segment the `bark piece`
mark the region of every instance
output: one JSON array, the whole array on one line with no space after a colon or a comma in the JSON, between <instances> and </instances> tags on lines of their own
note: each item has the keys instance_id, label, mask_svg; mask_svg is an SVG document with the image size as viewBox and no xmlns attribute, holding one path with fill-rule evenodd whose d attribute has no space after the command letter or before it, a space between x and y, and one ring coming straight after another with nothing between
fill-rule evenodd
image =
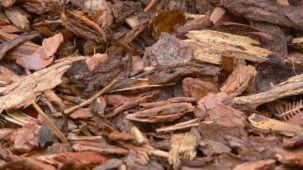
<instances>
[{"instance_id":1,"label":"bark piece","mask_svg":"<svg viewBox=\"0 0 303 170\"><path fill-rule=\"evenodd\" d=\"M116 108L108 115L106 116L108 117L112 117L129 109L133 107L137 106L141 103L149 102L155 100L157 98L158 94L159 93L153 92L155 93L150 93L143 96L135 99L128 102L122 103L124 104Z\"/></svg>"},{"instance_id":2,"label":"bark piece","mask_svg":"<svg viewBox=\"0 0 303 170\"><path fill-rule=\"evenodd\" d=\"M90 151L95 152L102 154L111 155L111 154L116 155L127 155L128 151L128 150L121 148L113 146L108 144L103 146L104 147L96 146L91 146L83 144L74 144L73 147L74 150L80 152Z\"/></svg>"},{"instance_id":3,"label":"bark piece","mask_svg":"<svg viewBox=\"0 0 303 170\"><path fill-rule=\"evenodd\" d=\"M12 133L14 130L15 129L9 128L1 128L0 131L0 140L1 140Z\"/></svg>"},{"instance_id":4,"label":"bark piece","mask_svg":"<svg viewBox=\"0 0 303 170\"><path fill-rule=\"evenodd\" d=\"M230 148L227 146L221 143L206 139L199 142L199 150L200 150L206 155L209 157L213 156L211 155L216 155L224 153L228 153L231 152L231 148Z\"/></svg>"},{"instance_id":5,"label":"bark piece","mask_svg":"<svg viewBox=\"0 0 303 170\"><path fill-rule=\"evenodd\" d=\"M41 14L43 14L49 11L50 10L46 7L45 3L48 3L42 0L34 0L34 2L26 2L21 5L25 8L26 8L26 10L32 13Z\"/></svg>"},{"instance_id":6,"label":"bark piece","mask_svg":"<svg viewBox=\"0 0 303 170\"><path fill-rule=\"evenodd\" d=\"M214 64L221 64L221 54L225 54L229 55L233 57L245 59L251 61L262 61L267 59L268 55L272 54L272 52L268 50L253 46L251 44L260 44L260 43L250 38L231 34L214 31L208 30L204 30L200 31L190 31L185 35L191 39L185 41L190 43L194 51L194 59Z\"/></svg>"},{"instance_id":7,"label":"bark piece","mask_svg":"<svg viewBox=\"0 0 303 170\"><path fill-rule=\"evenodd\" d=\"M0 26L1 29L8 33L19 33L22 31L20 30L15 26L13 25L6 25L4 26Z\"/></svg>"},{"instance_id":8,"label":"bark piece","mask_svg":"<svg viewBox=\"0 0 303 170\"><path fill-rule=\"evenodd\" d=\"M283 82L277 85L273 88L267 91L260 93L252 95L240 97L236 97L233 101L238 104L251 104L264 103L276 100L277 99L285 97L299 94L303 93L303 82L301 82L303 75L303 74L299 74L301 75L294 76ZM277 72L273 73L276 74L277 74Z\"/></svg>"},{"instance_id":9,"label":"bark piece","mask_svg":"<svg viewBox=\"0 0 303 170\"><path fill-rule=\"evenodd\" d=\"M233 72L232 72L224 83L223 83L221 88L220 89L221 91L227 93L231 99L242 93L247 87L249 82L257 73L254 67L252 66L245 66L245 61L241 60L239 60L237 65Z\"/></svg>"},{"instance_id":10,"label":"bark piece","mask_svg":"<svg viewBox=\"0 0 303 170\"><path fill-rule=\"evenodd\" d=\"M259 170L263 169L265 170L274 169L275 167L275 162L277 162L273 159L266 159L268 160L263 160L251 162L247 162L237 166L232 170L244 170L242 169L249 170Z\"/></svg>"},{"instance_id":11,"label":"bark piece","mask_svg":"<svg viewBox=\"0 0 303 170\"><path fill-rule=\"evenodd\" d=\"M247 133L244 129L244 128L236 126L232 127L227 127L223 125L212 123L204 122L200 122L199 125L199 130L201 134L203 139L207 139L211 140L225 144L227 144L224 138L224 136L228 136L226 135L233 136L239 138L245 138L247 137Z\"/></svg>"},{"instance_id":12,"label":"bark piece","mask_svg":"<svg viewBox=\"0 0 303 170\"><path fill-rule=\"evenodd\" d=\"M204 118L208 116L207 112L212 109L213 109L219 104L220 104L225 101L226 102L230 100L227 94L223 92L221 92L216 94L210 93L208 93L207 96L206 96L202 98L198 101L198 105L194 113L197 118Z\"/></svg>"},{"instance_id":13,"label":"bark piece","mask_svg":"<svg viewBox=\"0 0 303 170\"><path fill-rule=\"evenodd\" d=\"M270 56L271 60L275 61L279 63L284 63L284 61L288 55L288 52L286 43L283 31L277 26L272 24L266 23L256 22L255 25L255 27L272 36L274 38L271 40L269 40L263 37L260 37L260 40L263 48L265 48L273 52L274 52L274 54Z\"/></svg>"},{"instance_id":14,"label":"bark piece","mask_svg":"<svg viewBox=\"0 0 303 170\"><path fill-rule=\"evenodd\" d=\"M17 59L17 63L22 66L31 70L38 70L42 68L44 68L52 63L54 58L52 57L48 59L44 60L40 58L41 54L40 52L36 53L31 54L33 55L28 56L24 56L20 58Z\"/></svg>"},{"instance_id":15,"label":"bark piece","mask_svg":"<svg viewBox=\"0 0 303 170\"><path fill-rule=\"evenodd\" d=\"M220 20L220 17L221 19L226 12L226 9L219 7L215 7L213 11L210 16L210 19L215 25L217 21Z\"/></svg>"},{"instance_id":16,"label":"bark piece","mask_svg":"<svg viewBox=\"0 0 303 170\"><path fill-rule=\"evenodd\" d=\"M104 61L101 65L100 63L96 69L92 72L81 75L82 79L87 87L85 90L86 92L90 92L99 87L108 85L112 80L118 77L122 78L128 76L128 71L124 71L130 69L131 56L127 55L125 56L123 52L123 48L116 46L111 46L108 50L109 58L111 59ZM146 27L148 22L147 21L149 20L144 20L146 21L142 21L138 27L134 28L130 31L122 38L119 40L123 43L128 44L136 38Z\"/></svg>"},{"instance_id":17,"label":"bark piece","mask_svg":"<svg viewBox=\"0 0 303 170\"><path fill-rule=\"evenodd\" d=\"M132 66L133 66L131 71L130 76L133 76L139 73L143 72L144 68L144 60L139 56L133 56L132 62L133 60Z\"/></svg>"},{"instance_id":18,"label":"bark piece","mask_svg":"<svg viewBox=\"0 0 303 170\"><path fill-rule=\"evenodd\" d=\"M185 115L194 111L194 109L192 108L190 109L176 113L172 114L159 114L151 116L138 116L135 114L126 115L127 119L135 121L144 122L154 123L165 122L170 122L180 118L181 117Z\"/></svg>"},{"instance_id":19,"label":"bark piece","mask_svg":"<svg viewBox=\"0 0 303 170\"><path fill-rule=\"evenodd\" d=\"M133 150L131 150L127 156L125 160L126 164L127 167L131 169L141 169L158 170L163 170L165 169L162 164L160 164L156 161L152 159L147 162L146 163L145 165L141 164L140 163L136 161L136 158L140 157L138 156L139 154Z\"/></svg>"},{"instance_id":20,"label":"bark piece","mask_svg":"<svg viewBox=\"0 0 303 170\"><path fill-rule=\"evenodd\" d=\"M206 82L198 79L194 79L190 77L186 77L188 78L183 79L182 84L182 88L184 92L185 96L189 97L193 97L197 99L195 100L198 101L202 98L204 97L209 93L213 93L215 94L219 92L218 88L213 84L210 82Z\"/></svg>"},{"instance_id":21,"label":"bark piece","mask_svg":"<svg viewBox=\"0 0 303 170\"><path fill-rule=\"evenodd\" d=\"M24 125L24 126L13 134L11 139L14 143L13 148L16 152L28 152L35 148L37 148L39 147L38 138L38 133L40 129L40 126L35 123L31 122Z\"/></svg>"},{"instance_id":22,"label":"bark piece","mask_svg":"<svg viewBox=\"0 0 303 170\"><path fill-rule=\"evenodd\" d=\"M83 164L87 165L89 168L93 168L98 165L102 164L108 160L109 158L109 157L93 152L65 152L65 153L49 155L46 155L38 156L36 159L40 161L48 163L54 165L61 164L69 160L69 161L73 161L76 165Z\"/></svg>"},{"instance_id":23,"label":"bark piece","mask_svg":"<svg viewBox=\"0 0 303 170\"><path fill-rule=\"evenodd\" d=\"M104 98L105 97L100 96L102 97L98 97L97 100L96 98L93 104L92 112L96 112L97 113L101 116L102 115L104 115L104 112L107 104Z\"/></svg>"},{"instance_id":24,"label":"bark piece","mask_svg":"<svg viewBox=\"0 0 303 170\"><path fill-rule=\"evenodd\" d=\"M92 71L97 67L97 64L98 66L100 62L101 63L107 60L108 59L108 55L106 54L96 54L94 55L88 59L86 61L87 65L89 70Z\"/></svg>"},{"instance_id":25,"label":"bark piece","mask_svg":"<svg viewBox=\"0 0 303 170\"><path fill-rule=\"evenodd\" d=\"M165 32L169 34L173 33L179 25L183 25L185 22L185 16L183 12L183 11L178 8L173 8L175 9L165 10L158 10L154 18L154 28L153 26L156 35L155 36L156 40L157 39L160 37L161 40L161 36L160 36L162 32Z\"/></svg>"},{"instance_id":26,"label":"bark piece","mask_svg":"<svg viewBox=\"0 0 303 170\"><path fill-rule=\"evenodd\" d=\"M142 11L143 13L143 8L142 8L140 3L138 2L131 2L133 1L127 2L115 1L115 3L112 8L112 11L115 18L115 22L120 22L125 18L135 13L135 12L139 12Z\"/></svg>"},{"instance_id":27,"label":"bark piece","mask_svg":"<svg viewBox=\"0 0 303 170\"><path fill-rule=\"evenodd\" d=\"M197 145L196 137L189 133L184 133L186 134L174 134L170 140L171 146L169 153L168 162L172 165L174 169L178 169L182 160L193 160L196 156L196 148L198 144Z\"/></svg>"},{"instance_id":28,"label":"bark piece","mask_svg":"<svg viewBox=\"0 0 303 170\"><path fill-rule=\"evenodd\" d=\"M81 8L83 12L90 13L97 11L103 11L107 9L106 7L106 3L108 3L104 0L88 0L86 1L81 1L82 4Z\"/></svg>"},{"instance_id":29,"label":"bark piece","mask_svg":"<svg viewBox=\"0 0 303 170\"><path fill-rule=\"evenodd\" d=\"M63 13L62 12L61 17L63 25L75 34L85 39L89 40L93 40L99 43L103 43L104 42L103 40L99 35L97 31L93 30L88 27L81 24L75 20L69 18Z\"/></svg>"},{"instance_id":30,"label":"bark piece","mask_svg":"<svg viewBox=\"0 0 303 170\"><path fill-rule=\"evenodd\" d=\"M6 53L5 58L8 59L12 60L20 57L34 53L40 46L29 41L27 41L14 48ZM3 41L7 41L12 40L18 37L18 35L14 34L9 34L5 32L1 29L0 30L0 39Z\"/></svg>"},{"instance_id":31,"label":"bark piece","mask_svg":"<svg viewBox=\"0 0 303 170\"><path fill-rule=\"evenodd\" d=\"M92 118L93 117L91 112L89 108L82 108L75 111L76 112L71 113L70 117L74 119L78 119L87 120Z\"/></svg>"},{"instance_id":32,"label":"bark piece","mask_svg":"<svg viewBox=\"0 0 303 170\"><path fill-rule=\"evenodd\" d=\"M281 144L278 138L276 137L248 137L244 142L244 146L240 147L238 151L240 159L241 157L243 161L244 160L249 161L254 161L268 159L275 159L276 150L281 147Z\"/></svg>"},{"instance_id":33,"label":"bark piece","mask_svg":"<svg viewBox=\"0 0 303 170\"><path fill-rule=\"evenodd\" d=\"M4 13L4 11L1 11L0 14L0 26L2 26L10 24L10 22Z\"/></svg>"},{"instance_id":34,"label":"bark piece","mask_svg":"<svg viewBox=\"0 0 303 170\"><path fill-rule=\"evenodd\" d=\"M192 104L188 103L170 103L172 104L167 104L163 106L155 107L156 108L147 109L143 111L136 112L135 115L137 117L143 117L154 116L158 114L164 115L167 114L174 114L180 112L187 111L185 110L191 109L193 108Z\"/></svg>"},{"instance_id":35,"label":"bark piece","mask_svg":"<svg viewBox=\"0 0 303 170\"><path fill-rule=\"evenodd\" d=\"M95 21L99 26L100 24L102 28L106 27L110 27L113 23L114 21L114 17L112 11L112 4L110 2L106 2L106 10L102 10L102 15L96 15L96 18L92 20L96 20Z\"/></svg>"},{"instance_id":36,"label":"bark piece","mask_svg":"<svg viewBox=\"0 0 303 170\"><path fill-rule=\"evenodd\" d=\"M58 142L58 138L56 134L54 132L46 122L47 121L43 121L40 131L38 133L38 137L39 145L42 147L49 145L53 143ZM62 130L63 124L64 123L62 118L56 118L50 117L51 121L53 122L55 127L58 129Z\"/></svg>"},{"instance_id":37,"label":"bark piece","mask_svg":"<svg viewBox=\"0 0 303 170\"><path fill-rule=\"evenodd\" d=\"M288 58L284 61L289 65L294 65L295 69L296 68L302 69L303 67L303 54L300 52L292 52L286 57Z\"/></svg>"},{"instance_id":38,"label":"bark piece","mask_svg":"<svg viewBox=\"0 0 303 170\"><path fill-rule=\"evenodd\" d=\"M63 35L60 33L59 33L50 38L46 39L43 40L42 45L42 46L35 51L35 53L28 55L23 56L17 59L17 63L20 65L21 65L26 68L34 70L38 70L47 66L50 65L53 60L53 56L59 46L63 40Z\"/></svg>"},{"instance_id":39,"label":"bark piece","mask_svg":"<svg viewBox=\"0 0 303 170\"><path fill-rule=\"evenodd\" d=\"M287 67L281 64L265 61L256 66L257 73L256 78L256 84L259 91L264 91L268 90L272 88L278 84L284 81L285 81L291 77L296 75L296 74L293 70L293 68ZM299 71L298 71L299 73L301 72Z\"/></svg>"},{"instance_id":40,"label":"bark piece","mask_svg":"<svg viewBox=\"0 0 303 170\"><path fill-rule=\"evenodd\" d=\"M70 144L66 143L54 143L53 145L48 147L46 151L46 154L58 154L66 152L72 152L73 150L73 149Z\"/></svg>"},{"instance_id":41,"label":"bark piece","mask_svg":"<svg viewBox=\"0 0 303 170\"><path fill-rule=\"evenodd\" d=\"M116 169L120 166L122 165L122 160L114 158L112 159L110 159L106 161L106 162L101 165L98 166L93 169L94 170L103 170Z\"/></svg>"},{"instance_id":42,"label":"bark piece","mask_svg":"<svg viewBox=\"0 0 303 170\"><path fill-rule=\"evenodd\" d=\"M253 35L259 35L257 36L263 37L269 40L274 40L272 36L268 34L261 31L261 30L251 26L250 25L242 24L235 22L223 22L213 27L212 30L233 34L239 35L242 36L248 36L252 38L255 36Z\"/></svg>"},{"instance_id":43,"label":"bark piece","mask_svg":"<svg viewBox=\"0 0 303 170\"><path fill-rule=\"evenodd\" d=\"M134 136L128 133L124 132L120 132L120 133L116 131L115 131L111 133L110 133L108 137L110 140L116 141L120 141L131 142L136 140Z\"/></svg>"},{"instance_id":44,"label":"bark piece","mask_svg":"<svg viewBox=\"0 0 303 170\"><path fill-rule=\"evenodd\" d=\"M302 148L300 148L293 150L285 150L281 148L277 148L275 157L276 156L277 157L279 162L285 165L290 166L303 167L303 155Z\"/></svg>"},{"instance_id":45,"label":"bark piece","mask_svg":"<svg viewBox=\"0 0 303 170\"><path fill-rule=\"evenodd\" d=\"M123 104L124 102L129 101L129 99L121 95L106 95L104 96L106 101L106 102L108 105L109 106L118 106Z\"/></svg>"},{"instance_id":46,"label":"bark piece","mask_svg":"<svg viewBox=\"0 0 303 170\"><path fill-rule=\"evenodd\" d=\"M300 112L296 114L293 116L290 117L292 118L289 118L287 122L289 123L303 127L303 113L301 110Z\"/></svg>"},{"instance_id":47,"label":"bark piece","mask_svg":"<svg viewBox=\"0 0 303 170\"><path fill-rule=\"evenodd\" d=\"M182 77L198 75L203 76L216 76L221 73L220 72L221 68L211 65L203 63L200 63L190 62L186 64L178 64L170 66L159 66L155 69L155 73L149 78L149 82L153 84L161 84L178 81Z\"/></svg>"},{"instance_id":48,"label":"bark piece","mask_svg":"<svg viewBox=\"0 0 303 170\"><path fill-rule=\"evenodd\" d=\"M21 78L21 77L17 75L12 71L3 66L0 66L0 89L11 84L12 83L16 81L20 78Z\"/></svg>"},{"instance_id":49,"label":"bark piece","mask_svg":"<svg viewBox=\"0 0 303 170\"><path fill-rule=\"evenodd\" d=\"M298 146L302 145L303 141L303 135L297 135L299 136L295 136L283 143L283 148L286 149L291 149Z\"/></svg>"},{"instance_id":50,"label":"bark piece","mask_svg":"<svg viewBox=\"0 0 303 170\"><path fill-rule=\"evenodd\" d=\"M30 31L30 23L26 17L22 15L19 11L14 8L10 7L11 8L8 8L4 11L7 17L15 26L21 30L26 32Z\"/></svg>"},{"instance_id":51,"label":"bark piece","mask_svg":"<svg viewBox=\"0 0 303 170\"><path fill-rule=\"evenodd\" d=\"M284 26L288 27L292 27L303 31L302 19L303 15L301 12L303 7L299 6L296 7L292 6L286 6L277 4L275 1L263 1L261 2L257 0L222 0L224 1L218 0L213 0L212 3L217 6L221 6L228 9L229 12L237 16L240 16L253 21L261 21Z\"/></svg>"},{"instance_id":52,"label":"bark piece","mask_svg":"<svg viewBox=\"0 0 303 170\"><path fill-rule=\"evenodd\" d=\"M212 12L214 8L214 6L212 5L210 0L195 0L196 7L198 11L200 14L204 14L206 15L212 13Z\"/></svg>"},{"instance_id":53,"label":"bark piece","mask_svg":"<svg viewBox=\"0 0 303 170\"><path fill-rule=\"evenodd\" d=\"M286 136L290 136L301 135L303 134L303 128L299 126L284 122L264 117L260 115L254 114L253 115L248 118L248 119L253 126L263 130L268 130L266 131L272 130L276 132L277 133L282 134Z\"/></svg>"},{"instance_id":54,"label":"bark piece","mask_svg":"<svg viewBox=\"0 0 303 170\"><path fill-rule=\"evenodd\" d=\"M8 169L27 169L38 170L42 168L43 167L39 166L38 165L33 163L26 160L19 160L15 161L12 161L5 164L1 166L0 167L0 168L5 170ZM56 169L50 166L45 166L50 170L54 170Z\"/></svg>"},{"instance_id":55,"label":"bark piece","mask_svg":"<svg viewBox=\"0 0 303 170\"><path fill-rule=\"evenodd\" d=\"M85 59L85 57L75 57L73 58L68 58L52 66L45 69L40 70L28 76L22 78L8 86L0 90L1 95L0 100L1 109L17 108L28 105L35 101L37 96L39 96L42 92L53 88L62 82L61 78L63 74L68 70L73 61Z\"/></svg>"},{"instance_id":56,"label":"bark piece","mask_svg":"<svg viewBox=\"0 0 303 170\"><path fill-rule=\"evenodd\" d=\"M180 40L177 38L167 33L162 33L157 42L152 46L147 48L145 51L143 58L147 58L151 66L171 66L175 64L182 64L186 63L192 59L193 55L193 53L188 43Z\"/></svg>"},{"instance_id":57,"label":"bark piece","mask_svg":"<svg viewBox=\"0 0 303 170\"><path fill-rule=\"evenodd\" d=\"M246 119L246 115L242 112L238 110L234 109L229 106L226 106L222 104L218 104L216 107L209 111L208 110L209 118L209 119L213 121L213 123L224 126L230 128L238 127L240 129L244 129L245 127L245 123L244 125L243 119Z\"/></svg>"}]
</instances>

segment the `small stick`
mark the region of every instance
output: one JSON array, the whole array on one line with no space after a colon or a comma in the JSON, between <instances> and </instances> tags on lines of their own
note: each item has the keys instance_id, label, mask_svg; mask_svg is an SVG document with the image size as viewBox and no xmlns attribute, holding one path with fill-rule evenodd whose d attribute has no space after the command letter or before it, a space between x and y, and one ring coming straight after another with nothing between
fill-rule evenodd
<instances>
[{"instance_id":1,"label":"small stick","mask_svg":"<svg viewBox=\"0 0 303 170\"><path fill-rule=\"evenodd\" d=\"M198 119L194 119L184 122L176 124L175 125L162 128L156 129L156 132L171 131L182 129L195 126L198 126L198 123L196 123L200 120Z\"/></svg>"},{"instance_id":2,"label":"small stick","mask_svg":"<svg viewBox=\"0 0 303 170\"><path fill-rule=\"evenodd\" d=\"M155 4L157 0L151 0L151 1L148 5L144 10L144 12L146 12Z\"/></svg>"},{"instance_id":3,"label":"small stick","mask_svg":"<svg viewBox=\"0 0 303 170\"><path fill-rule=\"evenodd\" d=\"M101 95L109 90L109 88L113 86L118 80L119 79L114 79L116 80L113 80L110 84L105 87L99 92L92 97L86 101L80 104L68 109L64 110L64 113L67 114L68 114L86 105L90 103L96 99Z\"/></svg>"},{"instance_id":4,"label":"small stick","mask_svg":"<svg viewBox=\"0 0 303 170\"><path fill-rule=\"evenodd\" d=\"M43 118L46 123L50 128L57 136L62 142L63 143L68 143L68 140L66 138L61 132L52 122L49 118L42 110L35 102L32 102L32 104L34 107Z\"/></svg>"}]
</instances>

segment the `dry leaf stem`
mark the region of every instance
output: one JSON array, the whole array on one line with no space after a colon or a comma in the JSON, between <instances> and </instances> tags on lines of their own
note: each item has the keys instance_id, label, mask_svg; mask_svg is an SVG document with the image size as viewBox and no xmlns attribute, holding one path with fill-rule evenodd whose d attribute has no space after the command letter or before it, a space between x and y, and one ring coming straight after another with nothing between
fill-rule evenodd
<instances>
[{"instance_id":1,"label":"dry leaf stem","mask_svg":"<svg viewBox=\"0 0 303 170\"><path fill-rule=\"evenodd\" d=\"M57 136L63 143L68 143L68 140L66 138L61 132L52 122L49 118L42 110L35 102L32 102L32 104L34 107L43 118L46 123L50 128Z\"/></svg>"},{"instance_id":2,"label":"dry leaf stem","mask_svg":"<svg viewBox=\"0 0 303 170\"><path fill-rule=\"evenodd\" d=\"M118 80L119 79L114 79L116 80L113 80L110 84L105 87L100 91L92 97L86 101L78 105L68 109L64 110L65 115L66 114L69 114L74 111L92 102L101 95L109 90L109 88L113 86Z\"/></svg>"}]
</instances>

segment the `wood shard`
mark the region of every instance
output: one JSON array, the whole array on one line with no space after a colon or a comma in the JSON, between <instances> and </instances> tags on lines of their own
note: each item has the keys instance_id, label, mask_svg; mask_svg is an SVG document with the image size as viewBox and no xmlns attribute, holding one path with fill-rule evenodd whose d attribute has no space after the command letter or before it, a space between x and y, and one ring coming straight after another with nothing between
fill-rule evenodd
<instances>
[{"instance_id":1,"label":"wood shard","mask_svg":"<svg viewBox=\"0 0 303 170\"><path fill-rule=\"evenodd\" d=\"M265 117L261 116L262 115L253 114L253 115L248 118L248 119L252 125L253 126L260 129L264 130L273 131L277 133L282 134L286 136L290 136L301 135L303 134L303 128L297 125L294 125L289 123L283 122Z\"/></svg>"},{"instance_id":2,"label":"wood shard","mask_svg":"<svg viewBox=\"0 0 303 170\"><path fill-rule=\"evenodd\" d=\"M260 93L252 95L239 97L234 98L234 100L233 101L238 104L257 104L264 103L276 100L277 99L289 96L301 94L303 93L303 82L301 81L303 77L303 74L299 74L301 75L294 76L283 82L277 85L271 89L267 91Z\"/></svg>"},{"instance_id":3,"label":"wood shard","mask_svg":"<svg viewBox=\"0 0 303 170\"><path fill-rule=\"evenodd\" d=\"M233 57L245 59L251 61L260 61L267 60L268 55L272 54L272 52L268 50L258 47L253 46L252 44L258 45L260 43L248 37L241 36L220 32L209 30L203 30L199 31L190 31L185 35L191 39L185 40L185 41L190 43L194 51L194 58L197 60L214 64L221 64L221 54L227 54Z\"/></svg>"},{"instance_id":4,"label":"wood shard","mask_svg":"<svg viewBox=\"0 0 303 170\"><path fill-rule=\"evenodd\" d=\"M28 76L22 78L8 86L0 90L0 102L1 110L13 108L17 108L28 105L35 101L37 96L38 96L43 92L52 89L56 86L62 82L61 78L64 73L69 69L73 61L82 60L87 58L85 57L74 57L65 59L58 63L52 66L38 71Z\"/></svg>"}]
</instances>

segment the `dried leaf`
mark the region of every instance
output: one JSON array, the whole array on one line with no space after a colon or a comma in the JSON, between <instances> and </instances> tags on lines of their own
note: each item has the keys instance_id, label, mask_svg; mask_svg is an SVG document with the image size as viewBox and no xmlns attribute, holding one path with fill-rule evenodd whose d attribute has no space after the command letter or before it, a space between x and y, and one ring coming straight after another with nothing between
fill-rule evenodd
<instances>
[{"instance_id":1,"label":"dried leaf","mask_svg":"<svg viewBox=\"0 0 303 170\"><path fill-rule=\"evenodd\" d=\"M156 36L155 34L156 39L161 39L160 35L161 35L162 32L165 32L170 34L174 32L177 27L184 24L185 22L185 16L182 10L175 8L176 9L166 10L160 10L156 11L156 12L154 20L154 29Z\"/></svg>"}]
</instances>

